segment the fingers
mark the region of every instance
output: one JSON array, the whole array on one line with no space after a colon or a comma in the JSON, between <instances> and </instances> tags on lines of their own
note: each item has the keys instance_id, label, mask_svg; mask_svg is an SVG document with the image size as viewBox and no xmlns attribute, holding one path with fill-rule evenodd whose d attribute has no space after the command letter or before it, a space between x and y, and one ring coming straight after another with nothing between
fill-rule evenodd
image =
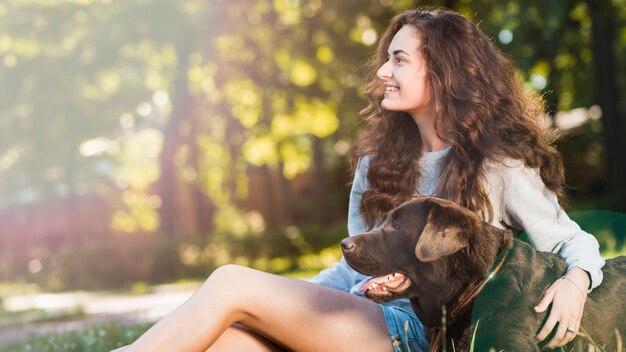
<instances>
[{"instance_id":1,"label":"fingers","mask_svg":"<svg viewBox=\"0 0 626 352\"><path fill-rule=\"evenodd\" d=\"M551 341L548 343L547 347L550 348L555 348L562 345L563 342L568 328L566 324L562 323L564 324L559 324L555 334Z\"/></svg>"},{"instance_id":2,"label":"fingers","mask_svg":"<svg viewBox=\"0 0 626 352\"><path fill-rule=\"evenodd\" d=\"M554 312L555 311L552 311L539 333L538 332L537 339L538 341L542 341L545 340L555 327L558 322L558 318Z\"/></svg>"},{"instance_id":3,"label":"fingers","mask_svg":"<svg viewBox=\"0 0 626 352\"><path fill-rule=\"evenodd\" d=\"M558 327L555 334L546 347L551 348L555 348L563 346L573 339L576 335L575 330L568 327L568 325L559 323Z\"/></svg>"},{"instance_id":4,"label":"fingers","mask_svg":"<svg viewBox=\"0 0 626 352\"><path fill-rule=\"evenodd\" d=\"M553 309L551 313L540 331L537 336L537 340L541 341L545 340L550 333L558 322L558 319ZM544 296L538 304L534 308L536 312L540 313L545 312L548 307L552 302L556 291L553 284L546 292Z\"/></svg>"},{"instance_id":5,"label":"fingers","mask_svg":"<svg viewBox=\"0 0 626 352\"><path fill-rule=\"evenodd\" d=\"M540 302L534 307L535 311L539 313L541 312L545 312L549 305L552 302L556 292L556 290L553 284L546 292L544 296Z\"/></svg>"},{"instance_id":6,"label":"fingers","mask_svg":"<svg viewBox=\"0 0 626 352\"><path fill-rule=\"evenodd\" d=\"M539 313L545 312L550 304L552 305L549 316L539 332L536 339L543 342L554 330L554 335L545 347L552 348L563 346L575 338L579 328L586 297L573 289L572 285L566 280L558 280L547 290L545 295L534 310Z\"/></svg>"},{"instance_id":7,"label":"fingers","mask_svg":"<svg viewBox=\"0 0 626 352\"><path fill-rule=\"evenodd\" d=\"M556 327L556 332L552 338L546 346L549 348L554 348L563 346L575 338L579 325L579 319L573 316L566 318L561 315L559 315L553 310L541 330L537 336L537 340L544 341Z\"/></svg>"},{"instance_id":8,"label":"fingers","mask_svg":"<svg viewBox=\"0 0 626 352\"><path fill-rule=\"evenodd\" d=\"M576 327L572 327L571 325L566 329L566 333L563 342L560 346L564 345L568 343L574 339L577 336L579 328L578 326Z\"/></svg>"}]
</instances>

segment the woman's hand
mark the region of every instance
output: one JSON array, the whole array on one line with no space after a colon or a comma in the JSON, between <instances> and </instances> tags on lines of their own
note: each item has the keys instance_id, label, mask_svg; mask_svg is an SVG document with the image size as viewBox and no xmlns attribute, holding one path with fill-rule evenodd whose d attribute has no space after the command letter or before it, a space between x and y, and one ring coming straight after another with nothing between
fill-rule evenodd
<instances>
[{"instance_id":1,"label":"woman's hand","mask_svg":"<svg viewBox=\"0 0 626 352\"><path fill-rule=\"evenodd\" d=\"M585 303L590 280L587 272L578 267L571 267L565 276L559 279L551 285L540 302L535 308L536 313L545 312L551 302L553 304L548 318L537 336L537 340L542 341L552 332L558 322L558 327L554 336L545 347L552 348L563 346L572 340L578 333Z\"/></svg>"}]
</instances>

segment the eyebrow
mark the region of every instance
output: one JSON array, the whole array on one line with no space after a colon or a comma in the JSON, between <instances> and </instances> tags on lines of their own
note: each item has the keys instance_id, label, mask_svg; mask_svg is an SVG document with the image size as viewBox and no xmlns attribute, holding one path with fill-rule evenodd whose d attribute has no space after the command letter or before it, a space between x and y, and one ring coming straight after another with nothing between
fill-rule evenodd
<instances>
[{"instance_id":1,"label":"eyebrow","mask_svg":"<svg viewBox=\"0 0 626 352\"><path fill-rule=\"evenodd\" d=\"M394 51L393 50L392 55L396 56L400 54L404 54L408 56L411 56L408 53L403 50L399 49ZM388 56L390 56L389 53Z\"/></svg>"}]
</instances>

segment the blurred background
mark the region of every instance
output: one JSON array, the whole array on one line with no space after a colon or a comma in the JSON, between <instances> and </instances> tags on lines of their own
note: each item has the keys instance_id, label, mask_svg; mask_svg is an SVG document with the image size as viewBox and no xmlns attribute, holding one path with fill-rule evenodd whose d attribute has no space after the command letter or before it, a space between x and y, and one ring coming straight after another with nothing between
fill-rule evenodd
<instances>
[{"instance_id":1,"label":"blurred background","mask_svg":"<svg viewBox=\"0 0 626 352\"><path fill-rule=\"evenodd\" d=\"M1 0L0 9L0 343L3 329L13 333L39 323L88 316L86 299L63 305L51 293L74 292L128 293L136 298L158 291L159 284L202 281L218 265L237 263L276 273L306 278L339 259L338 241L345 236L350 175L346 158L362 123L357 113L364 107L362 70L381 32L395 12L418 5L446 6L469 16L516 63L528 89L542 92L550 118L546 125L559 131L558 147L564 155L570 199L567 211L599 239L605 258L622 253L626 231L626 0L460 0L438 1L381 0Z\"/></svg>"}]
</instances>

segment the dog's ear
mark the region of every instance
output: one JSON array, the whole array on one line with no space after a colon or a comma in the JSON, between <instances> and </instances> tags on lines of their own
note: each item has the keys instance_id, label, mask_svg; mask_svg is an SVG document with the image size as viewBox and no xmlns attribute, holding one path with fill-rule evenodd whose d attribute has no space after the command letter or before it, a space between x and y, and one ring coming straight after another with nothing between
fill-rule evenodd
<instances>
[{"instance_id":1,"label":"dog's ear","mask_svg":"<svg viewBox=\"0 0 626 352\"><path fill-rule=\"evenodd\" d=\"M461 212L456 211L455 206L449 206L436 203L431 203L431 208L427 216L427 221L415 248L415 254L418 259L423 262L430 262L451 254L468 246L469 242L468 237L463 230L466 220Z\"/></svg>"},{"instance_id":2,"label":"dog's ear","mask_svg":"<svg viewBox=\"0 0 626 352\"><path fill-rule=\"evenodd\" d=\"M505 229L503 233L503 235L501 245L499 250L502 250L510 245L514 238L515 237L513 231L509 229Z\"/></svg>"}]
</instances>

